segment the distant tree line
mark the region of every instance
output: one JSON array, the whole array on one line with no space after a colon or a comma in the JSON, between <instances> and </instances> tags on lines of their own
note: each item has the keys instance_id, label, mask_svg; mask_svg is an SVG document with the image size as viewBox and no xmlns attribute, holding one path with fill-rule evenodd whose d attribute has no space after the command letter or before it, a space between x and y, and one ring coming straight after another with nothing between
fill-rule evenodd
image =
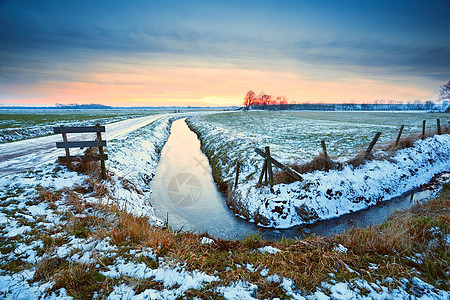
<instances>
[{"instance_id":1,"label":"distant tree line","mask_svg":"<svg viewBox=\"0 0 450 300\"><path fill-rule=\"evenodd\" d=\"M294 101L289 102L287 96L277 96L277 97L263 93L257 95L253 90L249 90L246 94L243 100L244 109L279 110L313 110L336 111L375 111L379 110L384 111L392 110L396 111L409 110L440 110L442 106L441 104L436 104L432 101L428 101L422 102L418 100L413 101L403 104L403 101L385 100L377 100L372 104L361 104L347 103L339 104L317 103L304 102L298 104ZM440 88L441 99L450 98L450 81L445 85Z\"/></svg>"},{"instance_id":2,"label":"distant tree line","mask_svg":"<svg viewBox=\"0 0 450 300\"><path fill-rule=\"evenodd\" d=\"M113 107L109 106L108 106L100 104L62 104L56 103L55 106L56 108L65 109L108 109Z\"/></svg>"},{"instance_id":3,"label":"distant tree line","mask_svg":"<svg viewBox=\"0 0 450 300\"><path fill-rule=\"evenodd\" d=\"M288 104L288 100L286 96L277 96L269 95L264 93L260 93L258 96L253 90L249 90L245 95L243 103L246 108L257 106L261 106L284 105Z\"/></svg>"},{"instance_id":4,"label":"distant tree line","mask_svg":"<svg viewBox=\"0 0 450 300\"><path fill-rule=\"evenodd\" d=\"M335 111L395 111L418 110L440 110L441 105L437 105L432 102L430 104L429 102L426 104L355 104L351 103L337 104L314 104L310 103L294 104L279 105L263 106L255 106L251 109L274 110L300 110Z\"/></svg>"}]
</instances>

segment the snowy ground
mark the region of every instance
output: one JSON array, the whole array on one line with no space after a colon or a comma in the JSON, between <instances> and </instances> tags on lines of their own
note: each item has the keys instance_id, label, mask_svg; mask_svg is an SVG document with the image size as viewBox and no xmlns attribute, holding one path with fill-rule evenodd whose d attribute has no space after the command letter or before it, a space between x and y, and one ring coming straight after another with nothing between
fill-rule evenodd
<instances>
[{"instance_id":1,"label":"snowy ground","mask_svg":"<svg viewBox=\"0 0 450 300\"><path fill-rule=\"evenodd\" d=\"M236 134L225 128L192 117L189 122L200 136L205 152L210 158L218 172L220 180L233 183L237 161L241 162L240 180L237 188L233 192L228 202L235 212L245 218L262 226L282 228L287 228L301 224L313 223L318 220L333 218L347 213L363 209L369 206L401 195L428 182L436 174L450 170L450 135L442 135L417 141L414 147L400 150L390 159L370 161L357 168L346 166L343 170L317 171L303 175L304 181L290 184L275 184L273 194L268 186L255 188L264 160L253 151L255 147L261 148L266 144L260 138L250 136L245 133ZM272 155L283 163L289 162L288 156L277 157L278 152L274 151Z\"/></svg>"},{"instance_id":2,"label":"snowy ground","mask_svg":"<svg viewBox=\"0 0 450 300\"><path fill-rule=\"evenodd\" d=\"M210 292L228 299L257 299L258 285L247 281L241 280L224 285L220 285L220 278L214 274L209 274L196 270L191 270L155 254L158 249L142 247L123 249L112 243L109 237L84 237L80 233L61 230L67 223L68 216L84 219L95 217L103 218L106 223L115 223L114 217L95 209L96 203L106 201L89 195L80 195L85 202L95 205L77 214L64 198L53 203L37 200L36 186L49 190L72 189L76 186L86 186L87 176L77 174L63 169L57 170L49 166L38 173L31 172L12 177L5 177L0 180L0 230L1 243L0 266L0 297L7 299L72 299L67 294L66 288L55 281L45 281L40 279L42 275L41 264L51 261L58 262L63 261L67 262L67 267L80 268L86 272L94 270L101 281L114 282L113 286L106 287L93 295L93 298L120 299L175 299L184 296L188 290L208 290L208 284L217 283ZM388 277L382 282L369 282L363 279L356 279L349 281L328 280L317 287L315 292L306 294L296 287L291 279L277 275L270 271L270 265L264 266L243 265L234 264L231 268L240 269L260 275L268 282L278 283L286 295L295 299L382 299L417 297L419 299L448 299L449 293L435 288L416 277L400 279L400 285L395 288L389 288L394 279ZM258 249L261 255L281 255L280 250L269 245ZM138 283L144 280L150 280L155 283L155 287L142 290ZM348 249L338 244L334 250L344 255ZM199 239L199 243L204 244L214 243L214 241L206 238ZM117 185L119 192L131 192ZM376 272L376 264L370 267Z\"/></svg>"},{"instance_id":3,"label":"snowy ground","mask_svg":"<svg viewBox=\"0 0 450 300\"><path fill-rule=\"evenodd\" d=\"M15 160L34 165L22 172L2 172L0 180L0 297L7 299L70 299L65 286L61 286L57 278L48 282L43 279L42 265L49 262L62 263L68 268L78 268L84 272L92 272L100 282L113 282L113 286L105 286L92 297L112 299L174 299L184 296L188 290L208 289L209 284L216 283L213 292L227 299L257 299L258 284L241 280L222 285L217 274L209 274L174 263L162 256L156 256L158 249L141 246L134 248L122 248L114 244L107 235L98 234L94 237L87 235L78 227L67 223L76 220L82 223L99 219L105 227L117 221L113 213L107 213L97 207L112 203L132 214L149 216L149 226L157 226L162 223L153 217L152 208L147 201L149 192L143 184L152 178L160 150L168 136L170 123L174 116L159 116L115 125L121 130L110 130L108 152L110 156L109 167L115 173L106 186L112 193L97 197L96 191L90 191L89 178L53 164L58 153L54 148L54 140L48 139L53 149L41 149L34 153L25 152L25 146ZM286 295L296 299L370 299L407 298L411 296L424 299L448 299L448 292L438 290L416 277L411 280L403 279L397 288L390 288L390 278L385 282L370 282L360 279L347 282L330 280L321 284L313 294L305 294L288 278L279 276L270 271L271 266L236 265L232 268L241 268L264 277L266 281L279 284ZM60 199L44 201L39 195L42 190L62 195ZM260 255L281 255L281 251L273 247L259 248ZM69 199L74 193L84 205L81 212ZM151 279L155 286L142 289L139 284L144 279ZM215 242L206 238L199 238L199 243L207 245ZM338 245L335 250L345 255L346 248ZM443 144L448 140L436 140ZM13 156L15 152L11 150L8 155ZM10 166L3 160L4 166ZM13 144L9 147L23 144Z\"/></svg>"}]
</instances>

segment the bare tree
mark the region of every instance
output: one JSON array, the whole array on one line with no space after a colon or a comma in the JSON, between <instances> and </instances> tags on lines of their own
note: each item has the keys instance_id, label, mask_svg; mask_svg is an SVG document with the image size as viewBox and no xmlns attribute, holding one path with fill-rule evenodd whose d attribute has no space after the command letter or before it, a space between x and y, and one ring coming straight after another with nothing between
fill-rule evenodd
<instances>
[{"instance_id":1,"label":"bare tree","mask_svg":"<svg viewBox=\"0 0 450 300\"><path fill-rule=\"evenodd\" d=\"M439 100L450 100L450 81L447 82L447 83L441 86L440 87Z\"/></svg>"},{"instance_id":2,"label":"bare tree","mask_svg":"<svg viewBox=\"0 0 450 300\"><path fill-rule=\"evenodd\" d=\"M254 91L253 90L249 90L246 94L246 95L243 102L244 106L248 107L254 104L256 99L256 95Z\"/></svg>"}]
</instances>

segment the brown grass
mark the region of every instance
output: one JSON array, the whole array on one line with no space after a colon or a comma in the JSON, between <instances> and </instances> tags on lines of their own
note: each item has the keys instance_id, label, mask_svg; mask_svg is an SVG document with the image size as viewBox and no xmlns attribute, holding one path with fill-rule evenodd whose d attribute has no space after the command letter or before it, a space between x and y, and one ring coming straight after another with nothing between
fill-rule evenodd
<instances>
[{"instance_id":1,"label":"brown grass","mask_svg":"<svg viewBox=\"0 0 450 300\"><path fill-rule=\"evenodd\" d=\"M99 161L76 161L67 163L58 162L67 167L69 170L88 175L92 177L98 179L102 178L100 163ZM84 155L99 156L98 148L90 147L85 150ZM106 175L106 179L109 180L111 179L111 174L107 169Z\"/></svg>"},{"instance_id":2,"label":"brown grass","mask_svg":"<svg viewBox=\"0 0 450 300\"><path fill-rule=\"evenodd\" d=\"M296 171L301 174L312 172L317 170L321 170L326 171L333 169L342 169L342 164L338 162L334 161L329 158L325 158L324 154L320 153L317 157L313 158L311 161L300 165L296 164L288 165L288 167ZM274 184L283 183L291 183L297 180L288 175L286 171L282 170L274 175Z\"/></svg>"},{"instance_id":3,"label":"brown grass","mask_svg":"<svg viewBox=\"0 0 450 300\"><path fill-rule=\"evenodd\" d=\"M365 151L365 150L359 153L354 157L348 160L345 164L350 165L354 168L355 168L363 164L367 161L369 160L373 160L375 157L371 152L367 157Z\"/></svg>"},{"instance_id":4,"label":"brown grass","mask_svg":"<svg viewBox=\"0 0 450 300\"><path fill-rule=\"evenodd\" d=\"M102 288L107 280L106 277L99 273L100 269L94 264L89 264L70 262L62 258L45 258L38 263L36 272L33 281L36 282L42 280L54 282L52 289L54 291L62 288L66 289L67 293L75 299L89 299L93 298L94 294L99 292Z\"/></svg>"},{"instance_id":5,"label":"brown grass","mask_svg":"<svg viewBox=\"0 0 450 300\"><path fill-rule=\"evenodd\" d=\"M38 194L38 197L37 197L40 202L47 202L50 208L56 210L57 206L55 202L61 199L62 191L50 191L45 189L41 187L37 187L36 189Z\"/></svg>"},{"instance_id":6,"label":"brown grass","mask_svg":"<svg viewBox=\"0 0 450 300\"><path fill-rule=\"evenodd\" d=\"M231 241L220 239L209 245L200 243L202 236L210 237L206 234L186 233L176 232L169 228L159 228L151 226L148 217L135 216L119 209L115 205L92 204L86 203L78 193L92 193L96 189L102 190L94 179L87 188L79 188L78 192L68 191L51 192L39 189L39 198L50 203L54 203L63 198L72 206L75 213L87 213L87 209L103 212L104 218L91 216L83 217L69 216L65 230L69 233L80 237L111 238L111 243L119 247L119 255L131 259L139 259L127 256L130 249L151 248L160 257L171 264L180 264L189 270L197 270L220 277L220 282L214 282L199 291L189 290L184 296L207 298L220 296L214 291L217 286L224 286L241 279L259 285L255 295L259 298L288 298L284 290L276 283L269 282L259 272L265 268L269 269L269 275L275 274L292 279L296 287L306 293L313 292L325 281L332 279L339 281L348 281L358 276L371 282L381 281L388 276L396 279L417 276L441 289L449 289L449 279L445 271L449 269L449 250L442 238L438 239L436 246L428 246L436 237L432 232L432 228L439 228L443 235L450 234L450 184L444 185L442 196L423 205L418 205L407 211L396 213L384 224L363 229L352 229L345 233L330 237L314 237L303 240L282 240L274 242L262 240L257 234L247 236L243 240ZM55 281L54 288L65 287L69 294L79 299L92 297L94 292L109 291L114 283L110 279L102 277L99 272L105 266L113 263L111 257L97 265L70 263L65 259L49 258L38 263L35 280ZM162 288L160 284L147 280L125 279L140 291L150 288ZM256 249L270 244L282 251L276 254L262 254ZM424 253L423 264L409 260L417 253ZM342 244L348 249L347 253L341 253L335 250L336 244ZM159 262L149 259L143 262L155 269ZM376 273L369 269L369 264L375 264L379 267ZM252 272L244 267L251 263L257 272ZM48 245L60 245L59 241L50 241ZM323 161L318 160L316 166L323 166ZM398 282L393 281L393 288Z\"/></svg>"},{"instance_id":7,"label":"brown grass","mask_svg":"<svg viewBox=\"0 0 450 300\"><path fill-rule=\"evenodd\" d=\"M395 144L395 140L389 144L388 145L388 146L383 149L385 151L394 152L401 149L410 148L414 146L414 142L420 139L421 138L420 135L416 135L418 134L414 135L410 135L405 137L402 137L399 141L399 143L396 147Z\"/></svg>"},{"instance_id":8,"label":"brown grass","mask_svg":"<svg viewBox=\"0 0 450 300\"><path fill-rule=\"evenodd\" d=\"M404 260L405 256L413 257L416 253L420 253L425 256L424 263L419 264L406 261L403 267L408 266L416 268L427 277L428 282L435 282L443 288L449 289L449 276L443 270L450 270L450 250L444 239L445 235L450 233L450 184L445 184L440 197L432 200L422 205L415 205L410 210L402 212L398 212L391 216L386 223L379 226L362 229L354 229L344 234L337 236L335 239L359 255L387 255L396 257L400 260ZM437 237L432 231L436 229L442 233ZM434 246L430 246L430 241L433 241Z\"/></svg>"}]
</instances>

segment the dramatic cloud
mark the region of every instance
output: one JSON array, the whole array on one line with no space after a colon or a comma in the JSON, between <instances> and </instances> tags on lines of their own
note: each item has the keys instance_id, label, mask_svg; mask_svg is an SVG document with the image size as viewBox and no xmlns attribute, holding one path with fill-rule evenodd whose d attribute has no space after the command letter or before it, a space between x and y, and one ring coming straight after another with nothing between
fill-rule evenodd
<instances>
[{"instance_id":1,"label":"dramatic cloud","mask_svg":"<svg viewBox=\"0 0 450 300\"><path fill-rule=\"evenodd\" d=\"M383 98L402 97L406 100L435 97L440 84L449 80L450 58L450 22L448 16L450 3L444 0L427 2L419 1L281 1L230 1L219 3L212 1L117 2L103 1L0 1L0 102L12 104L23 102L49 104L57 97L58 102L84 100L87 96L86 86L96 86L96 75L109 73L116 78L109 94L94 93L91 98L128 102L140 95L123 87L129 85L130 70L141 67L140 85L147 87L139 103L163 101L166 97L151 97L159 94L162 86L165 90L164 95L171 95L181 102L181 96L185 92L186 105L214 98L213 105L218 105L217 99L235 99L239 94L262 85L261 77L243 79L235 74L272 74L263 89L268 92L328 101L363 99L367 101ZM234 89L221 87L224 72L242 80ZM315 86L307 95L299 93L289 94L295 87L286 85L300 83ZM360 97L341 92L349 82L358 82L362 85L353 92L363 92ZM212 80L203 84L189 82L190 77L206 75ZM283 86L275 77L281 74L297 78ZM361 79L371 83L372 92L365 92ZM330 84L337 88L332 97L326 91ZM184 69L193 73L189 76L184 75ZM223 105L236 104L234 100ZM405 92L394 91L401 87ZM275 86L277 91L270 90Z\"/></svg>"}]
</instances>

